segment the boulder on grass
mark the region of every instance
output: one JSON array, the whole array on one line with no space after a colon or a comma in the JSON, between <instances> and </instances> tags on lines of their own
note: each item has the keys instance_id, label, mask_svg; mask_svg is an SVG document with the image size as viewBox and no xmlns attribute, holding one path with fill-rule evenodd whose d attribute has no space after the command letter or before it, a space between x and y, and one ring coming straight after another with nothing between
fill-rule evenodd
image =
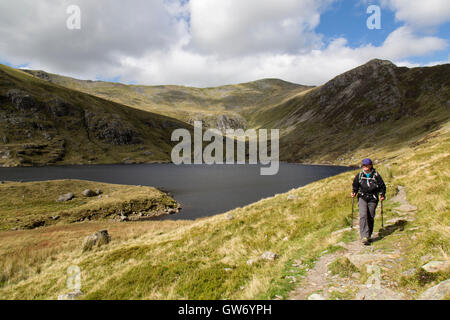
<instances>
[{"instance_id":1,"label":"boulder on grass","mask_svg":"<svg viewBox=\"0 0 450 320\"><path fill-rule=\"evenodd\" d=\"M426 272L431 273L435 273L440 272L445 270L449 267L449 263L446 261L433 261L429 262L423 266L422 267Z\"/></svg>"},{"instance_id":2,"label":"boulder on grass","mask_svg":"<svg viewBox=\"0 0 450 320\"><path fill-rule=\"evenodd\" d=\"M60 202L64 202L72 200L74 198L74 194L72 193L68 193L63 195L62 195L55 201Z\"/></svg>"},{"instance_id":3,"label":"boulder on grass","mask_svg":"<svg viewBox=\"0 0 450 320\"><path fill-rule=\"evenodd\" d=\"M90 189L87 189L83 191L82 194L85 197L93 197L98 195L97 193Z\"/></svg>"},{"instance_id":4,"label":"boulder on grass","mask_svg":"<svg viewBox=\"0 0 450 320\"><path fill-rule=\"evenodd\" d=\"M423 293L419 298L419 300L441 300L445 299L449 294L450 296L450 279L449 279L442 282L437 285L430 288Z\"/></svg>"},{"instance_id":5,"label":"boulder on grass","mask_svg":"<svg viewBox=\"0 0 450 320\"><path fill-rule=\"evenodd\" d=\"M111 240L111 238L107 230L103 230L86 237L84 241L82 246L83 252L89 251L93 249L95 247L100 247L100 246L108 244Z\"/></svg>"},{"instance_id":6,"label":"boulder on grass","mask_svg":"<svg viewBox=\"0 0 450 320\"><path fill-rule=\"evenodd\" d=\"M273 261L277 259L280 256L277 254L269 251L267 252L266 252L261 255L261 259Z\"/></svg>"}]
</instances>

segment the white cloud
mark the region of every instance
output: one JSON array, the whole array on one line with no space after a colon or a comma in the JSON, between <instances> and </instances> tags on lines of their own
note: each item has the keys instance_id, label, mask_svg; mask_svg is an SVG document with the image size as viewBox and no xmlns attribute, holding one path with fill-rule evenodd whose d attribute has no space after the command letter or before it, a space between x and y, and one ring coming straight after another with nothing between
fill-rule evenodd
<instances>
[{"instance_id":1,"label":"white cloud","mask_svg":"<svg viewBox=\"0 0 450 320\"><path fill-rule=\"evenodd\" d=\"M381 47L374 49L379 56L388 59L394 59L394 60L423 55L445 49L447 46L447 41L437 37L425 36L419 36L413 33L413 31L408 27L400 27L388 36Z\"/></svg>"},{"instance_id":2,"label":"white cloud","mask_svg":"<svg viewBox=\"0 0 450 320\"><path fill-rule=\"evenodd\" d=\"M38 1L16 0L1 0L0 5L0 58L14 64L31 63L29 67L86 79L94 79L98 76L113 78L121 76L120 81L144 84L177 84L201 86L210 86L249 81L264 78L278 78L303 84L318 85L343 72L375 58L389 59L404 65L413 65L407 59L416 56L423 56L447 48L447 41L430 35L424 37L418 30L418 24L412 25L413 14L407 14L401 0L389 0L389 5L396 5L397 15L409 23L392 32L380 46L366 45L352 49L345 38L336 39L325 46L315 29L319 23L321 13L333 0L280 0L192 0L188 3L171 0L134 0L125 2L117 0L42 0ZM69 4L78 4L82 11L82 30L72 32L66 28L66 9ZM424 12L418 21L429 19ZM447 19L444 13L435 20Z\"/></svg>"},{"instance_id":3,"label":"white cloud","mask_svg":"<svg viewBox=\"0 0 450 320\"><path fill-rule=\"evenodd\" d=\"M219 1L203 0L190 0L192 45L203 52L224 55L241 55L265 52L290 53L320 47L321 43L319 35L314 32L314 28L319 24L321 11L332 1L328 0L286 0L282 1L264 0L223 0Z\"/></svg>"},{"instance_id":4,"label":"white cloud","mask_svg":"<svg viewBox=\"0 0 450 320\"><path fill-rule=\"evenodd\" d=\"M410 26L419 28L424 27L431 27L439 25L450 20L450 4L449 0L382 0L381 3L395 11L396 19L405 22Z\"/></svg>"},{"instance_id":5,"label":"white cloud","mask_svg":"<svg viewBox=\"0 0 450 320\"><path fill-rule=\"evenodd\" d=\"M224 58L213 54L208 55L184 50L182 46L177 47L166 53L152 53L148 56L138 59L123 59L123 70L132 70L131 74L124 74L125 78L134 77L139 83L143 82L155 84L184 84L198 86L209 86L250 81L263 78L278 78L302 84L313 85L321 84L341 73L375 58L388 59L405 63L404 59L411 56L434 52L446 48L446 42L436 37L420 37L413 34L411 30L406 27L402 27L391 33L383 44L378 47L370 45L357 48L349 47L346 39L340 38L333 41L325 48L304 53L286 53L282 54L266 53Z\"/></svg>"},{"instance_id":6,"label":"white cloud","mask_svg":"<svg viewBox=\"0 0 450 320\"><path fill-rule=\"evenodd\" d=\"M46 68L53 71L83 74L92 73L95 68L100 75L104 70L119 65L119 56L142 56L153 50L166 50L181 37L186 28L183 20L178 20L170 14L164 2L157 0L135 0L126 2L106 0L62 0L58 1L50 0L31 1L27 0L1 0L0 5L0 45L2 58L14 64L20 64L27 62L34 66ZM67 7L72 4L78 5L81 9L82 19L81 30L69 30L66 26L66 20L69 16L66 12ZM172 13L176 7L171 6Z\"/></svg>"}]
</instances>

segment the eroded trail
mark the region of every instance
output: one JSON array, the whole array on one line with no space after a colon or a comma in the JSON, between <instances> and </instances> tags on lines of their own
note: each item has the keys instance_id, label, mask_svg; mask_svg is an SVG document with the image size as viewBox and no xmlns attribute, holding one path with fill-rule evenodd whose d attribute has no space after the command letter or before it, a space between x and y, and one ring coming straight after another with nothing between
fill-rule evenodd
<instances>
[{"instance_id":1,"label":"eroded trail","mask_svg":"<svg viewBox=\"0 0 450 320\"><path fill-rule=\"evenodd\" d=\"M353 241L347 243L341 242L336 245L343 249L333 253L326 253L320 257L313 268L308 271L300 286L290 294L289 300L323 300L341 298L345 299L368 300L401 300L406 298L403 294L398 292L382 279L381 270L390 264L395 264L397 259L401 259L401 253L396 247L389 251L364 246L359 239L359 224L357 218L353 221L354 227L352 234ZM385 228L373 233L373 242L380 241L405 225L409 221L414 221L417 208L409 204L406 198L406 192L404 187L399 187L397 195L389 201L400 204L393 210L398 213L399 217L386 221ZM342 274L333 274L330 270L330 265L338 260L345 263L349 261L356 268L353 273L350 267ZM351 227L334 232L333 236L346 232L351 231ZM365 274L364 281L361 280L363 272Z\"/></svg>"}]
</instances>

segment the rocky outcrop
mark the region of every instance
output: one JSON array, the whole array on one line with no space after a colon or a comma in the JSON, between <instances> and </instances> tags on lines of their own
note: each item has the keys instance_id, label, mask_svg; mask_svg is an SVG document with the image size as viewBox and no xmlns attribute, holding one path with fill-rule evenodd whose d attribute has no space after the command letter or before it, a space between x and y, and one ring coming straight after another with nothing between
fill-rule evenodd
<instances>
[{"instance_id":1,"label":"rocky outcrop","mask_svg":"<svg viewBox=\"0 0 450 320\"><path fill-rule=\"evenodd\" d=\"M103 230L86 237L82 245L82 251L84 252L92 250L95 247L100 247L107 244L111 241L111 238L107 230Z\"/></svg>"},{"instance_id":2,"label":"rocky outcrop","mask_svg":"<svg viewBox=\"0 0 450 320\"><path fill-rule=\"evenodd\" d=\"M75 193L66 193L68 194L64 194L59 197L56 201L59 202L66 202L71 200L75 197L74 194Z\"/></svg>"},{"instance_id":3,"label":"rocky outcrop","mask_svg":"<svg viewBox=\"0 0 450 320\"><path fill-rule=\"evenodd\" d=\"M225 114L215 115L201 114L197 114L190 118L187 122L193 126L195 121L202 121L204 129L216 129L221 131L224 135L227 129L241 129L246 130L248 127L247 121L243 117L238 114L234 113L229 113Z\"/></svg>"},{"instance_id":4,"label":"rocky outcrop","mask_svg":"<svg viewBox=\"0 0 450 320\"><path fill-rule=\"evenodd\" d=\"M340 75L328 82L319 89L308 95L304 106L317 105L316 112L309 115L309 117L315 116L315 120L336 119L340 119L339 123L342 125L357 122L359 126L365 126L385 121L391 119L396 111L404 105L404 98L400 89L398 75L404 70L397 67L389 61L375 59L366 64ZM296 112L296 117L301 117L305 115L305 110L302 108ZM359 116L365 113L364 117Z\"/></svg>"},{"instance_id":5,"label":"rocky outcrop","mask_svg":"<svg viewBox=\"0 0 450 320\"><path fill-rule=\"evenodd\" d=\"M92 197L97 196L101 193L98 193L90 189L87 189L83 191L82 194L85 197Z\"/></svg>"},{"instance_id":6,"label":"rocky outcrop","mask_svg":"<svg viewBox=\"0 0 450 320\"><path fill-rule=\"evenodd\" d=\"M442 282L430 288L420 295L419 300L442 300L449 296L450 294L450 279L447 280Z\"/></svg>"},{"instance_id":7,"label":"rocky outcrop","mask_svg":"<svg viewBox=\"0 0 450 320\"><path fill-rule=\"evenodd\" d=\"M44 220L35 220L33 221L27 225L24 226L25 229L34 229L45 226L46 225L46 221Z\"/></svg>"},{"instance_id":8,"label":"rocky outcrop","mask_svg":"<svg viewBox=\"0 0 450 320\"><path fill-rule=\"evenodd\" d=\"M17 89L12 89L7 91L6 95L9 100L12 104L15 107L20 111L37 111L38 107L38 103L37 102L30 94L23 90Z\"/></svg>"},{"instance_id":9,"label":"rocky outcrop","mask_svg":"<svg viewBox=\"0 0 450 320\"><path fill-rule=\"evenodd\" d=\"M113 114L99 113L87 110L86 109L84 117L87 129L92 134L98 139L114 145L122 145L137 144L142 142L137 132L129 122L123 119L117 114Z\"/></svg>"},{"instance_id":10,"label":"rocky outcrop","mask_svg":"<svg viewBox=\"0 0 450 320\"><path fill-rule=\"evenodd\" d=\"M273 261L279 258L279 255L275 253L269 251L267 252L266 252L261 255L261 259L266 260Z\"/></svg>"},{"instance_id":11,"label":"rocky outcrop","mask_svg":"<svg viewBox=\"0 0 450 320\"><path fill-rule=\"evenodd\" d=\"M0 91L0 167L7 167L52 165L57 163L72 164L117 163L126 156L139 162L146 161L149 156L154 161L170 161L171 140L169 134L176 128L190 128L190 126L172 118L143 111L84 93L78 87L72 90L54 84L52 80L58 76L37 71L29 72L37 78L24 76L22 71L18 71L8 68L8 72L3 71L4 66L0 66L0 80L2 84ZM138 148L131 150L127 146L139 144L145 154L138 154Z\"/></svg>"},{"instance_id":12,"label":"rocky outcrop","mask_svg":"<svg viewBox=\"0 0 450 320\"><path fill-rule=\"evenodd\" d=\"M23 70L23 71L28 73L43 80L51 82L51 78L50 76L47 72L40 70L39 71Z\"/></svg>"},{"instance_id":13,"label":"rocky outcrop","mask_svg":"<svg viewBox=\"0 0 450 320\"><path fill-rule=\"evenodd\" d=\"M449 263L446 261L431 261L421 267L427 272L430 273L435 273L443 271L449 268Z\"/></svg>"},{"instance_id":14,"label":"rocky outcrop","mask_svg":"<svg viewBox=\"0 0 450 320\"><path fill-rule=\"evenodd\" d=\"M222 114L217 117L216 122L216 128L222 132L224 132L228 129L243 129L245 130L247 128L247 124L244 118L240 116L236 115L232 115L232 116L226 114Z\"/></svg>"},{"instance_id":15,"label":"rocky outcrop","mask_svg":"<svg viewBox=\"0 0 450 320\"><path fill-rule=\"evenodd\" d=\"M81 109L72 105L66 101L58 97L55 97L46 103L46 107L48 112L53 116L55 117L59 117L74 116L81 117Z\"/></svg>"}]
</instances>

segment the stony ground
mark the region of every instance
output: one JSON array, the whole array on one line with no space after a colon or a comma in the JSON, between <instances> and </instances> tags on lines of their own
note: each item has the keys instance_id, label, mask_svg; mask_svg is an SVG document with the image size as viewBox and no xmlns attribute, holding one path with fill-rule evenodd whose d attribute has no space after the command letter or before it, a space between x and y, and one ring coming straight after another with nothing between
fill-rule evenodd
<instances>
[{"instance_id":1,"label":"stony ground","mask_svg":"<svg viewBox=\"0 0 450 320\"><path fill-rule=\"evenodd\" d=\"M395 285L381 279L381 270L395 264L398 259L402 259L400 250L394 247L390 252L363 245L359 238L358 220L355 218L351 241L347 243L341 242L336 244L344 249L333 253L324 253L312 269L308 270L306 277L301 281L301 285L289 295L291 300L323 300L340 298L345 299L368 300L401 300L407 298L401 293L395 291ZM385 227L378 232L374 232L373 241L381 241L409 221L414 221L417 208L409 204L406 198L406 193L404 187L399 187L399 192L391 201L400 204L395 210L401 217L385 221ZM338 274L333 275L329 269L330 265L338 259L346 258L360 270L344 277ZM337 234L351 231L351 227L334 232ZM363 273L365 281L360 281Z\"/></svg>"}]
</instances>

